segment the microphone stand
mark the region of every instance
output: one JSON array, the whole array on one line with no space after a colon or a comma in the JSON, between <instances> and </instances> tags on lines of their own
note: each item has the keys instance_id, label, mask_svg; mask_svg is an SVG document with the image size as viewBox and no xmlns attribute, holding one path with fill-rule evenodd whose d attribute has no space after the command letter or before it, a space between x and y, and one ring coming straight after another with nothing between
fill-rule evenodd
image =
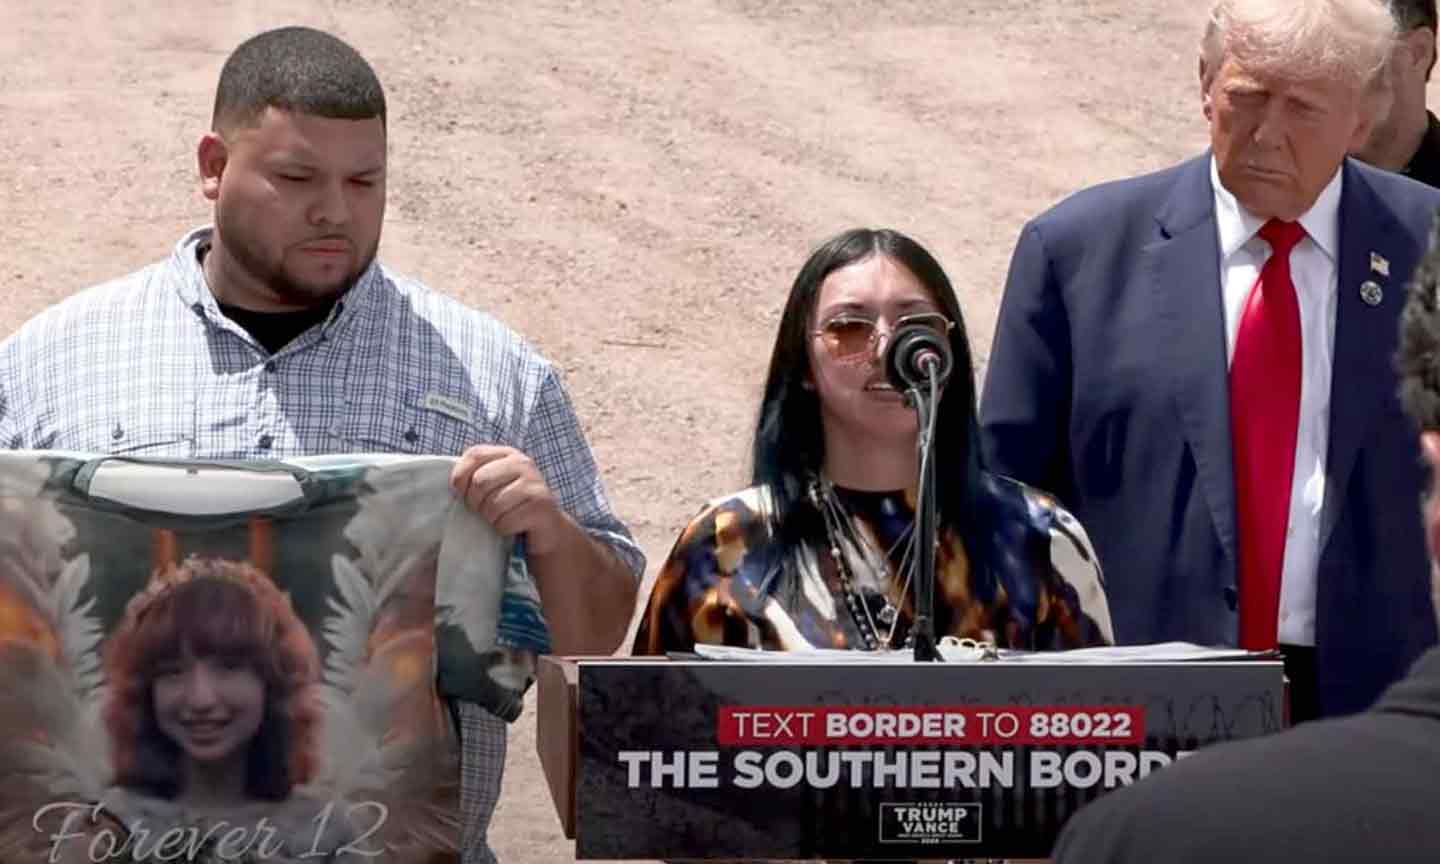
<instances>
[{"instance_id":1,"label":"microphone stand","mask_svg":"<svg viewBox=\"0 0 1440 864\"><path fill-rule=\"evenodd\" d=\"M936 527L935 463L933 457L933 441L938 391L932 368L928 381L909 387L905 392L906 403L916 411L919 430L917 445L920 468L915 534L918 551L915 562L915 615L912 627L913 655L914 662L932 662L942 660L936 645L934 614Z\"/></svg>"}]
</instances>

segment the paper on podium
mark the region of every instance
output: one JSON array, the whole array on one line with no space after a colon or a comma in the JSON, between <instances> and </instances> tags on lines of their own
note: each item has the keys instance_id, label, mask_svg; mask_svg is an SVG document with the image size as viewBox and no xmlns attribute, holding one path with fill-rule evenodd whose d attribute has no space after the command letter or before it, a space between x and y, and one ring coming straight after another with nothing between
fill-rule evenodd
<instances>
[{"instance_id":1,"label":"paper on podium","mask_svg":"<svg viewBox=\"0 0 1440 864\"><path fill-rule=\"evenodd\" d=\"M707 660L789 664L862 664L907 663L913 661L913 652L907 649L899 649L867 651L834 649L769 650L702 644L696 643L694 654ZM977 649L953 649L968 651Z\"/></svg>"},{"instance_id":2,"label":"paper on podium","mask_svg":"<svg viewBox=\"0 0 1440 864\"><path fill-rule=\"evenodd\" d=\"M1270 659L1274 652L1255 652L1240 648L1208 647L1186 642L1166 642L1142 645L1101 647L1048 652L999 650L999 659L1008 662L1056 664L1131 663L1155 662L1160 663L1202 661Z\"/></svg>"},{"instance_id":3,"label":"paper on podium","mask_svg":"<svg viewBox=\"0 0 1440 864\"><path fill-rule=\"evenodd\" d=\"M938 647L944 661L955 663L986 663L1093 664L1269 659L1273 652L1254 652L1237 648L1208 647L1186 642L1175 642L1040 652L1005 649L995 650L992 646L967 640L944 639ZM694 653L706 660L800 664L880 664L913 662L913 653L908 649L865 651L830 649L812 649L780 651L697 644Z\"/></svg>"}]
</instances>

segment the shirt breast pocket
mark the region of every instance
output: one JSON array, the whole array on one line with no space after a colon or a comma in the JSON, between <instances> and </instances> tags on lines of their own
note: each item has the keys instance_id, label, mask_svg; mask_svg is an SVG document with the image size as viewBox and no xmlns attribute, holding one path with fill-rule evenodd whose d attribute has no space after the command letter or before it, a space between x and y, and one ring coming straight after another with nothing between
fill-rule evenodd
<instances>
[{"instance_id":1,"label":"shirt breast pocket","mask_svg":"<svg viewBox=\"0 0 1440 864\"><path fill-rule=\"evenodd\" d=\"M391 399L383 398L372 402L350 404L337 434L346 450L358 453L408 453L420 455L458 455L466 448L481 441L474 421L475 407L465 400L433 393L408 390Z\"/></svg>"},{"instance_id":2,"label":"shirt breast pocket","mask_svg":"<svg viewBox=\"0 0 1440 864\"><path fill-rule=\"evenodd\" d=\"M155 417L134 413L80 416L71 427L58 426L51 435L43 435L39 448L121 456L139 456L173 458L194 458L195 440L191 431Z\"/></svg>"}]
</instances>

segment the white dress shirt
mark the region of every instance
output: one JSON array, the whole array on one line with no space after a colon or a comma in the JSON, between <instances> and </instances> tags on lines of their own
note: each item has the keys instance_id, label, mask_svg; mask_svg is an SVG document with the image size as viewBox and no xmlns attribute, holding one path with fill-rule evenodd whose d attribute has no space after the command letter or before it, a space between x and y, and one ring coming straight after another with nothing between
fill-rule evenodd
<instances>
[{"instance_id":1,"label":"white dress shirt","mask_svg":"<svg viewBox=\"0 0 1440 864\"><path fill-rule=\"evenodd\" d=\"M1338 169L1311 208L1298 219L1307 234L1291 251L1291 274L1297 293L1302 343L1302 369L1300 406L1278 618L1278 642L1314 646L1319 533L1324 494L1337 298L1337 270L1342 172ZM1238 328L1248 296L1271 249L1257 233L1266 221L1248 213L1222 184L1212 156L1211 171L1220 254L1221 285L1226 333L1227 363L1233 359Z\"/></svg>"}]
</instances>

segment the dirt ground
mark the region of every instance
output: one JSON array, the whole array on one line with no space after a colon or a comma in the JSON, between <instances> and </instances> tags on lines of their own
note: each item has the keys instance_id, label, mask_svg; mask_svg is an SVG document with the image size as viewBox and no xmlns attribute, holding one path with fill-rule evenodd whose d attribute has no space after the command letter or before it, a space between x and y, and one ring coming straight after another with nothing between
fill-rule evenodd
<instances>
[{"instance_id":1,"label":"dirt ground","mask_svg":"<svg viewBox=\"0 0 1440 864\"><path fill-rule=\"evenodd\" d=\"M193 144L207 125L214 81L225 56L240 40L267 27L298 22L330 29L354 43L379 70L390 104L390 199L381 256L389 265L495 314L525 334L562 367L617 506L658 566L679 528L704 498L741 486L761 378L789 281L813 245L853 225L892 226L913 234L937 254L958 288L978 358L986 356L1009 253L1025 219L1082 185L1164 166L1204 147L1194 56L1204 4L1137 0L673 0L533 0L523 3L469 0L210 1L0 0L0 250L0 337L52 301L163 256L185 230L210 218L195 179ZM534 752L534 698L513 730L504 795L490 836L503 862L529 864L573 859L573 846L562 837Z\"/></svg>"}]
</instances>

